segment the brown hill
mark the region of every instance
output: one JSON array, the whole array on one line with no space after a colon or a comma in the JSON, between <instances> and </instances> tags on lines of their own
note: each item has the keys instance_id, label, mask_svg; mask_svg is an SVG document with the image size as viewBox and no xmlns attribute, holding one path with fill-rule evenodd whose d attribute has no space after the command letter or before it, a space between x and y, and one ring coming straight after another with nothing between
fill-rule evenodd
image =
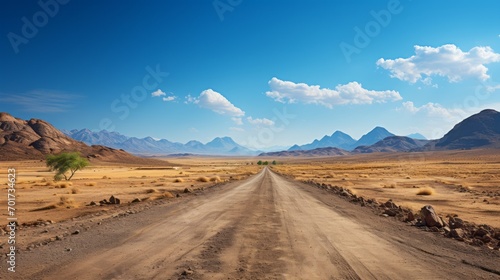
<instances>
[{"instance_id":1,"label":"brown hill","mask_svg":"<svg viewBox=\"0 0 500 280\"><path fill-rule=\"evenodd\" d=\"M447 150L485 148L500 148L500 113L492 109L488 109L480 112L467 118L458 124L439 140L431 142L424 147L424 150Z\"/></svg>"},{"instance_id":2,"label":"brown hill","mask_svg":"<svg viewBox=\"0 0 500 280\"><path fill-rule=\"evenodd\" d=\"M67 151L77 151L92 161L116 162L119 163L164 165L168 163L163 161L141 158L132 155L124 151L98 145L90 146L70 138L47 122L39 119L24 120L16 118L5 112L0 112L0 157L4 160L15 160L44 159L47 154L55 154Z\"/></svg>"},{"instance_id":3,"label":"brown hill","mask_svg":"<svg viewBox=\"0 0 500 280\"><path fill-rule=\"evenodd\" d=\"M386 138L370 146L360 146L353 150L352 153L363 153L386 152L404 152L413 150L418 149L422 147L430 141L426 140L420 140L402 136L391 136Z\"/></svg>"}]
</instances>

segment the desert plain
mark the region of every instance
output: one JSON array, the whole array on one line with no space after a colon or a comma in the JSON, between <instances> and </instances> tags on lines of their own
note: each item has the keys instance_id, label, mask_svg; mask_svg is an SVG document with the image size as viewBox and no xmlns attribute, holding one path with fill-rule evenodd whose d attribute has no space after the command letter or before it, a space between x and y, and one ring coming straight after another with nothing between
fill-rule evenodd
<instances>
[{"instance_id":1,"label":"desert plain","mask_svg":"<svg viewBox=\"0 0 500 280\"><path fill-rule=\"evenodd\" d=\"M162 164L144 165L131 162L122 164L93 161L70 181L54 181L43 160L0 162L1 176L7 178L7 168L16 168L16 215L20 226L17 231L18 271L14 277L38 279L303 279L307 274L313 279L341 279L396 278L407 273L412 280L421 277L497 279L500 274L497 264L500 256L497 249L475 246L444 237L440 233L423 231L396 218L382 216L368 207L361 207L316 186L321 184L342 187L358 197L384 202L389 200L418 214L422 206L431 204L441 217L455 216L478 225L485 224L498 229L500 225L500 160L492 150L474 150L425 153L398 153L309 158L215 157L177 157L161 158ZM0 203L6 206L7 186L5 182ZM121 204L108 204L111 196L119 199ZM270 162L267 166L257 164L258 160ZM5 210L1 218L7 222L8 215ZM439 267L447 268L438 272L433 271ZM5 237L0 244L6 248Z\"/></svg>"}]
</instances>

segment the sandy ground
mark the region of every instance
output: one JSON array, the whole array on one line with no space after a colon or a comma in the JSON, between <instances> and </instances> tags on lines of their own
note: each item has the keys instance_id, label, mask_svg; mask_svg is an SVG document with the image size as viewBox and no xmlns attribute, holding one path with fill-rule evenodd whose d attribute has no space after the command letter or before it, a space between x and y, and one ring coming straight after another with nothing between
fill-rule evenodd
<instances>
[{"instance_id":1,"label":"sandy ground","mask_svg":"<svg viewBox=\"0 0 500 280\"><path fill-rule=\"evenodd\" d=\"M500 229L500 151L492 150L478 151L463 151L424 153L396 153L374 154L340 157L297 159L281 159L281 164L271 167L278 172L289 175L300 181L311 181L339 186L351 189L355 194L369 198L373 198L384 202L391 199L398 204L418 212L421 207L428 204L432 205L440 215L457 215L463 219L479 224L487 224ZM420 190L430 190L431 195L416 195Z\"/></svg>"},{"instance_id":2,"label":"sandy ground","mask_svg":"<svg viewBox=\"0 0 500 280\"><path fill-rule=\"evenodd\" d=\"M376 279L498 279L500 275L489 272L498 269L499 252L470 246L384 218L373 215L368 208L358 207L322 190L291 181L264 169L260 174L243 181L230 183L172 203L159 202L149 208L135 214L102 220L79 233L19 255L19 267L14 279Z\"/></svg>"},{"instance_id":3,"label":"sandy ground","mask_svg":"<svg viewBox=\"0 0 500 280\"><path fill-rule=\"evenodd\" d=\"M157 167L120 164L92 163L89 167L77 172L70 182L63 181L53 182L54 172L50 172L44 162L34 161L0 162L0 181L4 195L0 195L0 205L7 205L7 168L15 168L17 176L16 187L16 215L20 224L25 223L33 223L39 220L56 222L94 213L111 210L112 206L91 207L87 206L91 201L98 202L113 195L120 199L122 204L128 204L136 198L144 200L151 200L167 198L187 188L196 189L209 187L217 183L243 179L258 172L260 167L250 164L253 160L234 158L230 159L220 158L203 158L199 159L183 158L175 159L169 157L170 167ZM0 211L0 225L4 226L8 211Z\"/></svg>"}]
</instances>

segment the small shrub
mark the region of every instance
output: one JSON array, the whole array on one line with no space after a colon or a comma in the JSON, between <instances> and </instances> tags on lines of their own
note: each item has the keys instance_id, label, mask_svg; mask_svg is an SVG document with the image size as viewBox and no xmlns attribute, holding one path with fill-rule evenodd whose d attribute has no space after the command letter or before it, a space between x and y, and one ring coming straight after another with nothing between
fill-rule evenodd
<instances>
[{"instance_id":1,"label":"small shrub","mask_svg":"<svg viewBox=\"0 0 500 280\"><path fill-rule=\"evenodd\" d=\"M67 188L72 186L72 183L70 182L62 182L57 185L61 188Z\"/></svg>"},{"instance_id":2,"label":"small shrub","mask_svg":"<svg viewBox=\"0 0 500 280\"><path fill-rule=\"evenodd\" d=\"M211 182L217 182L215 183L220 182L222 181L220 177L219 176L215 176L211 178L210 179Z\"/></svg>"},{"instance_id":3,"label":"small shrub","mask_svg":"<svg viewBox=\"0 0 500 280\"><path fill-rule=\"evenodd\" d=\"M71 194L76 194L80 193L80 189L76 187L73 187L71 190Z\"/></svg>"},{"instance_id":4,"label":"small shrub","mask_svg":"<svg viewBox=\"0 0 500 280\"><path fill-rule=\"evenodd\" d=\"M210 180L210 178L206 177L199 177L197 180L197 181L202 182L209 182Z\"/></svg>"},{"instance_id":5,"label":"small shrub","mask_svg":"<svg viewBox=\"0 0 500 280\"><path fill-rule=\"evenodd\" d=\"M181 183L185 181L181 178L176 178L174 181L174 183Z\"/></svg>"},{"instance_id":6,"label":"small shrub","mask_svg":"<svg viewBox=\"0 0 500 280\"><path fill-rule=\"evenodd\" d=\"M427 187L421 187L423 188L419 188L417 192L417 195L424 195L429 196L427 195L432 195L436 192L435 191L433 188Z\"/></svg>"}]
</instances>

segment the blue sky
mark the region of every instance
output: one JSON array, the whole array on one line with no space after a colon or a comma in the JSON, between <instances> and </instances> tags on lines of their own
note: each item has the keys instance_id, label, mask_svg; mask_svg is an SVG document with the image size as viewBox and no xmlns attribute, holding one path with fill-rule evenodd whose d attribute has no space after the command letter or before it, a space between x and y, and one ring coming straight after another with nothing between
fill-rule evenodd
<instances>
[{"instance_id":1,"label":"blue sky","mask_svg":"<svg viewBox=\"0 0 500 280\"><path fill-rule=\"evenodd\" d=\"M500 1L483 1L479 4L469 1L449 2L397 0L383 1L276 1L247 0L185 1L120 1L42 0L38 1L2 1L0 12L0 109L22 119L41 118L61 129L85 128L113 130L129 136L162 138L182 142L194 139L206 142L217 136L231 136L238 142L251 147L263 147L302 144L339 129L357 138L377 126L383 126L392 132L401 135L419 132L430 138L440 137L462 119L485 108L500 109Z\"/></svg>"}]
</instances>

